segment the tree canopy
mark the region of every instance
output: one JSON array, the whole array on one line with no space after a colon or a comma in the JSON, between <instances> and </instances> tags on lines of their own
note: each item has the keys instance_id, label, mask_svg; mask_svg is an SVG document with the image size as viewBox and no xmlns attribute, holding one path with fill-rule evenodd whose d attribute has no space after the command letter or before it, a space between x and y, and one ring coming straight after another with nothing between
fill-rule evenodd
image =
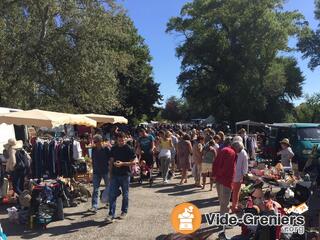
<instances>
[{"instance_id":1,"label":"tree canopy","mask_svg":"<svg viewBox=\"0 0 320 240\"><path fill-rule=\"evenodd\" d=\"M293 114L289 116L291 121L296 122L319 123L320 121L320 93L315 93L315 94L306 96L306 100L294 109Z\"/></svg>"},{"instance_id":2,"label":"tree canopy","mask_svg":"<svg viewBox=\"0 0 320 240\"><path fill-rule=\"evenodd\" d=\"M298 46L303 55L304 58L308 58L310 59L309 63L309 67L313 70L317 67L320 66L320 27L319 29L320 24L319 23L318 28L318 29L314 31L310 30L305 32L301 35L300 40L298 44ZM319 22L320 20L320 0L315 0L315 6L316 8L315 13L315 17Z\"/></svg>"},{"instance_id":3,"label":"tree canopy","mask_svg":"<svg viewBox=\"0 0 320 240\"><path fill-rule=\"evenodd\" d=\"M177 81L189 105L197 109L201 113L211 114L221 121L226 120L233 122L243 119L250 119L260 121L282 121L285 117L287 111L293 110L292 99L302 96L302 85L304 78L295 59L288 57L281 57L281 52L290 50L288 46L288 38L301 33L307 28L302 15L296 11L286 11L282 10L283 0L195 0L183 6L180 17L171 18L167 26L167 31L180 34L185 40L176 48L177 56L182 59L181 72Z\"/></svg>"},{"instance_id":4,"label":"tree canopy","mask_svg":"<svg viewBox=\"0 0 320 240\"><path fill-rule=\"evenodd\" d=\"M162 112L162 118L165 119L166 119L172 122L177 122L186 121L189 116L188 115L188 108L185 101L174 96L168 98L166 102L165 107Z\"/></svg>"},{"instance_id":5,"label":"tree canopy","mask_svg":"<svg viewBox=\"0 0 320 240\"><path fill-rule=\"evenodd\" d=\"M12 1L6 0L0 2L0 87L2 91L0 98L0 105L4 106L27 109L34 108L71 112L121 113L131 118L140 118L143 112L147 114L153 111L153 105L161 99L159 91L159 84L155 83L152 74L151 59L149 51L142 37L138 33L133 23L122 8L110 0L99 1L95 0L82 1L66 0L38 0Z\"/></svg>"}]
</instances>

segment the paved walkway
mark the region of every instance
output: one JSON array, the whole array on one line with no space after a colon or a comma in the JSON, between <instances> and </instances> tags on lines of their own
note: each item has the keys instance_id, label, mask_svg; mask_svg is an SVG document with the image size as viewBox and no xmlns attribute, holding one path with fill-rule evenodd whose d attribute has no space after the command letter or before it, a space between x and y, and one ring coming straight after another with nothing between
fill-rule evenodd
<instances>
[{"instance_id":1,"label":"paved walkway","mask_svg":"<svg viewBox=\"0 0 320 240\"><path fill-rule=\"evenodd\" d=\"M7 206L2 206L0 210L0 220L5 232L9 237L10 240L21 239L74 239L78 240L85 239L101 239L120 240L131 239L146 240L151 239L161 240L170 239L169 235L174 233L170 221L170 215L172 210L175 205L185 202L190 202L196 205L200 210L202 214L219 211L217 196L215 189L210 193L208 184L205 190L194 188L193 184L193 179L190 178L188 184L181 186L175 186L179 179L175 178L168 184L164 185L160 183L160 179L156 179L151 189L146 182L142 186L137 183L132 184L129 195L130 200L128 217L124 220L118 220L114 223L108 225L103 221L107 213L107 209L102 207L95 216L86 211L90 206L90 202L80 204L78 207L65 209L65 220L56 222L50 223L46 229L29 230L23 226L18 226L8 222L7 215L5 210ZM206 224L203 216L202 231L207 230L213 232L212 236L208 239L217 239L218 234L221 229L216 227L210 227ZM228 236L238 235L241 230L237 227L227 231ZM121 196L118 200L117 210L120 215Z\"/></svg>"}]
</instances>

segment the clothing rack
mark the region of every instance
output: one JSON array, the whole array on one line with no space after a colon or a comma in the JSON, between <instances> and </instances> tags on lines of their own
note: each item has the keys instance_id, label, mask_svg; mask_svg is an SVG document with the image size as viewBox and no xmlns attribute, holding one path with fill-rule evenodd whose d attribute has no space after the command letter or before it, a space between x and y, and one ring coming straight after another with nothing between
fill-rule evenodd
<instances>
[{"instance_id":1,"label":"clothing rack","mask_svg":"<svg viewBox=\"0 0 320 240\"><path fill-rule=\"evenodd\" d=\"M77 149L74 148L75 139L66 137L67 138L52 138L51 140L44 138L38 138L32 147L32 151L31 155L32 159L31 168L31 178L48 178L52 179L59 176L68 177L73 177L75 173L72 166L74 165L75 161L75 156Z\"/></svg>"}]
</instances>

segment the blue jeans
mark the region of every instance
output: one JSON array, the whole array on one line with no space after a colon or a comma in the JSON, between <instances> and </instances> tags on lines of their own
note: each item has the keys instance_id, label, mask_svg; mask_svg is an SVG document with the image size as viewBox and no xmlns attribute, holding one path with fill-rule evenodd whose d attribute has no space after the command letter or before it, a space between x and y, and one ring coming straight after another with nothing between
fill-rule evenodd
<instances>
[{"instance_id":1,"label":"blue jeans","mask_svg":"<svg viewBox=\"0 0 320 240\"><path fill-rule=\"evenodd\" d=\"M109 216L115 217L116 203L119 191L120 187L122 191L122 205L121 209L122 213L127 213L128 211L129 197L129 188L130 176L113 176L111 177L110 186L109 201L110 207L109 212Z\"/></svg>"},{"instance_id":2,"label":"blue jeans","mask_svg":"<svg viewBox=\"0 0 320 240\"><path fill-rule=\"evenodd\" d=\"M93 174L93 186L92 203L92 207L94 208L98 208L99 190L100 184L102 178L104 181L106 189L108 185L108 174Z\"/></svg>"}]
</instances>

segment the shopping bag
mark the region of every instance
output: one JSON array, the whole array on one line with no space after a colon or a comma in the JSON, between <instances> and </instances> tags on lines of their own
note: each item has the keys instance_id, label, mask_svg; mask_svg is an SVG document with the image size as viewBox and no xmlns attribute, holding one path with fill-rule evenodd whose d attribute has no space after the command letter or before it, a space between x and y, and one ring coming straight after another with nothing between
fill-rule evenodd
<instances>
[{"instance_id":1,"label":"shopping bag","mask_svg":"<svg viewBox=\"0 0 320 240\"><path fill-rule=\"evenodd\" d=\"M0 226L0 240L7 240L7 237L3 231L2 228L1 223Z\"/></svg>"},{"instance_id":2,"label":"shopping bag","mask_svg":"<svg viewBox=\"0 0 320 240\"><path fill-rule=\"evenodd\" d=\"M18 209L14 207L10 207L12 208L7 208L8 215L9 219L10 222L14 223L18 223L18 217L19 219L18 213Z\"/></svg>"},{"instance_id":3,"label":"shopping bag","mask_svg":"<svg viewBox=\"0 0 320 240\"><path fill-rule=\"evenodd\" d=\"M195 177L196 177L196 164L193 164L192 169L192 176Z\"/></svg>"},{"instance_id":4,"label":"shopping bag","mask_svg":"<svg viewBox=\"0 0 320 240\"><path fill-rule=\"evenodd\" d=\"M109 202L109 195L110 189L109 185L108 185L103 192L101 198L101 202L105 204Z\"/></svg>"},{"instance_id":5,"label":"shopping bag","mask_svg":"<svg viewBox=\"0 0 320 240\"><path fill-rule=\"evenodd\" d=\"M139 165L135 164L136 165L131 166L131 172L132 176L140 176L141 170Z\"/></svg>"}]
</instances>

